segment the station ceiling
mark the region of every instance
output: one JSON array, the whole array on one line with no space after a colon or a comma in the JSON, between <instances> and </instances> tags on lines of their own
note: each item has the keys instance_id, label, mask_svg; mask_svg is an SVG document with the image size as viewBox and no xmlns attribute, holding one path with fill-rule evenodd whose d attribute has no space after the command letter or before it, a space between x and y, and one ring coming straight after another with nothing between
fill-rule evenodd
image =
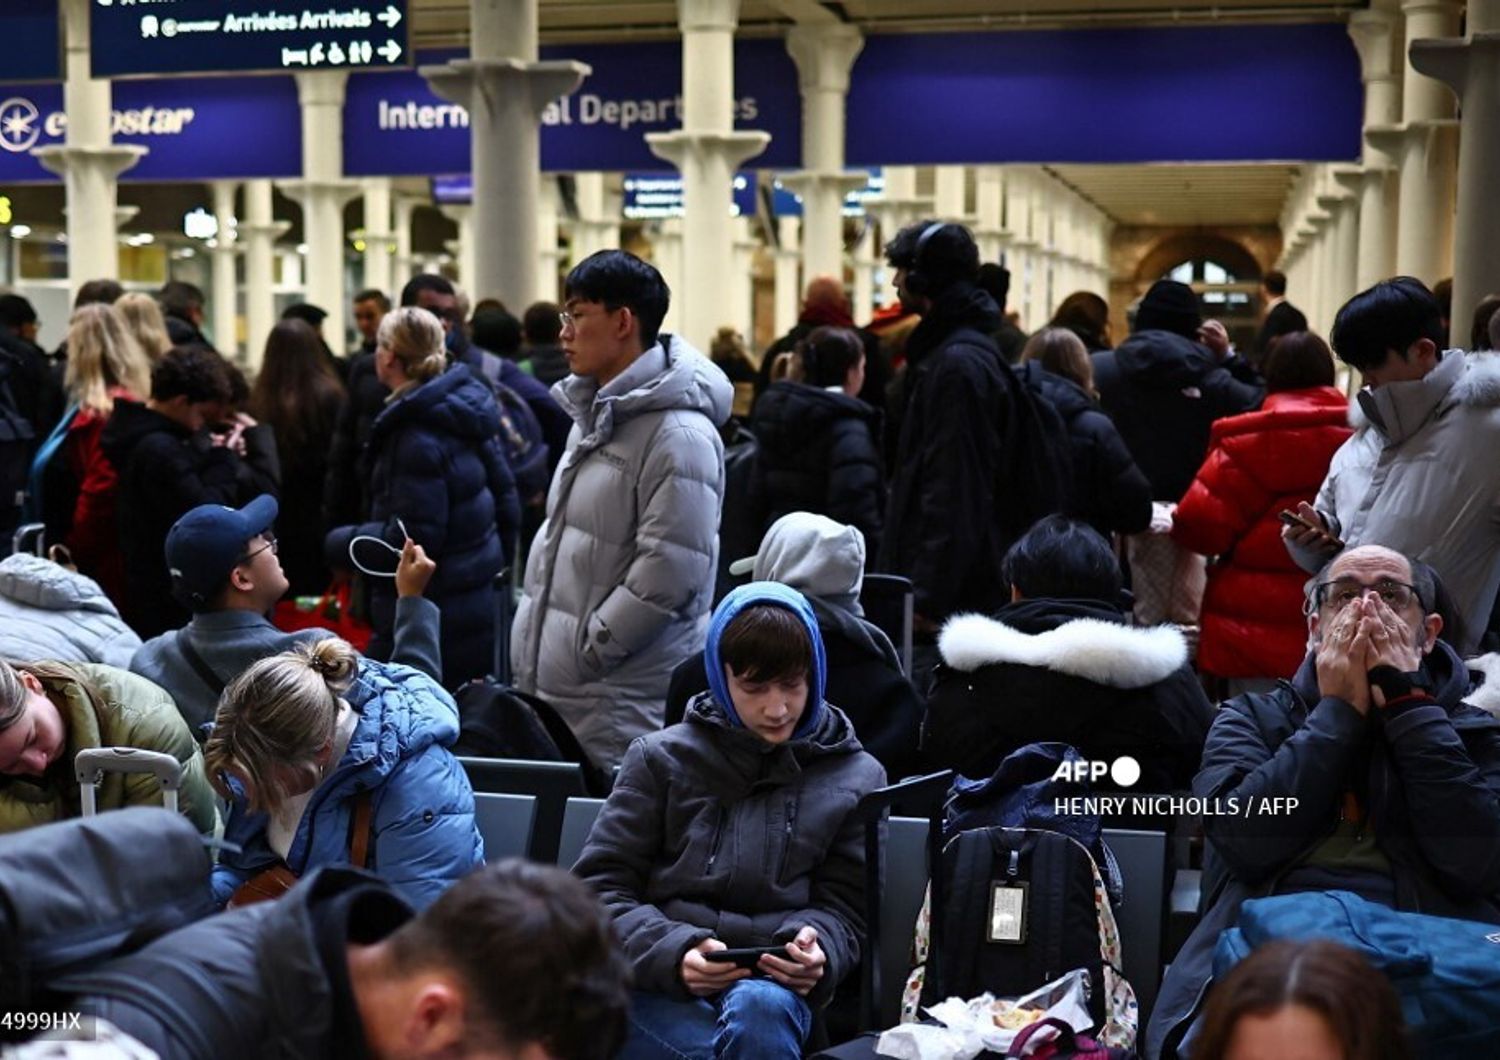
<instances>
[{"instance_id":1,"label":"station ceiling","mask_svg":"<svg viewBox=\"0 0 1500 1060\"><path fill-rule=\"evenodd\" d=\"M1181 226L1219 225L1230 226L1277 224L1300 166L1285 164L1248 164L1240 165L1178 164L1174 165L1056 165L1045 167L1100 207L1119 224Z\"/></svg>"}]
</instances>

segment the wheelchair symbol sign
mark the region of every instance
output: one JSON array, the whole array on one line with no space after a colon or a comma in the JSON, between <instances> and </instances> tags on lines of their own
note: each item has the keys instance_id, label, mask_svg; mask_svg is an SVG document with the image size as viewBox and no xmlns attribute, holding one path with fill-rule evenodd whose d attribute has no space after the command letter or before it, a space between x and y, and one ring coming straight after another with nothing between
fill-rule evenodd
<instances>
[{"instance_id":1,"label":"wheelchair symbol sign","mask_svg":"<svg viewBox=\"0 0 1500 1060\"><path fill-rule=\"evenodd\" d=\"M31 101L20 97L13 97L0 103L0 148L13 153L22 153L31 149L39 138L41 132L39 111Z\"/></svg>"}]
</instances>

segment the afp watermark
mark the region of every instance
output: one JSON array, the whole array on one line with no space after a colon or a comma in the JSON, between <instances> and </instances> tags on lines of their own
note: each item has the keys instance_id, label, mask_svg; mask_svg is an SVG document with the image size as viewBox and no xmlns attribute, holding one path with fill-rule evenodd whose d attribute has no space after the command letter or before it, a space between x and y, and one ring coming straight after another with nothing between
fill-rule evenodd
<instances>
[{"instance_id":1,"label":"afp watermark","mask_svg":"<svg viewBox=\"0 0 1500 1060\"><path fill-rule=\"evenodd\" d=\"M1054 799L1054 812L1060 815L1077 816L1118 816L1122 815L1175 817L1188 816L1239 817L1285 816L1295 812L1300 800L1291 796L1263 796L1243 798L1235 796L1209 798L1187 795L1143 794L1102 794L1085 796L1072 796ZM1108 777L1117 788L1130 788L1139 782L1142 772L1139 762L1131 756L1122 756L1112 761L1076 759L1060 763L1053 775L1052 780L1078 783L1086 780L1094 784Z\"/></svg>"}]
</instances>

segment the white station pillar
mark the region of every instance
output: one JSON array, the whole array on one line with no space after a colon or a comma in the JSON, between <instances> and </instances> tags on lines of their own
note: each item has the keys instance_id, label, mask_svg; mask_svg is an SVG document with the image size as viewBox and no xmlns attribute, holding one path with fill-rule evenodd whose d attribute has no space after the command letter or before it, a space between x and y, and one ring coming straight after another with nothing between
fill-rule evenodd
<instances>
[{"instance_id":1,"label":"white station pillar","mask_svg":"<svg viewBox=\"0 0 1500 1060\"><path fill-rule=\"evenodd\" d=\"M682 175L684 210L681 290L674 290L673 302L681 305L680 332L693 344L704 350L726 312L722 282L723 268L733 261L735 234L730 210L734 175L740 164L763 151L770 138L766 132L736 132L733 128L734 100L734 66L733 43L739 8L739 0L678 0L679 25L683 39L683 122L681 130L645 135L652 153L674 165Z\"/></svg>"},{"instance_id":2,"label":"white station pillar","mask_svg":"<svg viewBox=\"0 0 1500 1060\"><path fill-rule=\"evenodd\" d=\"M778 247L775 254L774 305L774 329L777 336L785 335L796 324L799 314L801 291L799 280L799 266L802 260L798 242L799 223L797 217L778 217L777 221Z\"/></svg>"},{"instance_id":3,"label":"white station pillar","mask_svg":"<svg viewBox=\"0 0 1500 1060\"><path fill-rule=\"evenodd\" d=\"M274 263L275 243L290 227L290 223L273 221L273 192L271 180L265 179L248 180L244 186L244 222L239 226L238 235L245 248L245 281L247 337L245 362L251 371L257 370L261 364L267 339L275 323L273 287L275 279Z\"/></svg>"},{"instance_id":4,"label":"white station pillar","mask_svg":"<svg viewBox=\"0 0 1500 1060\"><path fill-rule=\"evenodd\" d=\"M211 186L217 230L212 254L213 340L216 347L225 357L237 359L237 345L236 222L234 206L237 183L230 181L214 181Z\"/></svg>"},{"instance_id":5,"label":"white station pillar","mask_svg":"<svg viewBox=\"0 0 1500 1060\"><path fill-rule=\"evenodd\" d=\"M1404 134L1401 142L1399 209L1395 268L1401 274L1415 276L1430 286L1451 274L1453 249L1457 148L1457 123L1450 88L1406 63L1403 93ZM1402 9L1406 16L1406 40L1409 46L1419 40L1457 36L1461 5L1455 0L1403 0Z\"/></svg>"},{"instance_id":6,"label":"white station pillar","mask_svg":"<svg viewBox=\"0 0 1500 1060\"><path fill-rule=\"evenodd\" d=\"M391 294L393 253L392 212L392 181L388 178L374 178L364 182L364 269L363 286Z\"/></svg>"},{"instance_id":7,"label":"white station pillar","mask_svg":"<svg viewBox=\"0 0 1500 1060\"><path fill-rule=\"evenodd\" d=\"M583 172L575 175L575 193L578 217L571 222L570 264L575 265L590 255L600 250L618 248L620 244L620 207L614 195L606 189L605 174L598 172Z\"/></svg>"},{"instance_id":8,"label":"white station pillar","mask_svg":"<svg viewBox=\"0 0 1500 1060\"><path fill-rule=\"evenodd\" d=\"M1364 128L1362 164L1357 191L1360 197L1356 289L1361 291L1395 274L1395 244L1399 226L1398 195L1399 124L1401 115L1401 16L1394 0L1374 0L1369 9L1353 12L1347 25L1359 54L1365 91Z\"/></svg>"},{"instance_id":9,"label":"white station pillar","mask_svg":"<svg viewBox=\"0 0 1500 1060\"><path fill-rule=\"evenodd\" d=\"M116 219L118 175L133 166L147 152L144 147L111 144L112 97L110 81L92 79L88 0L61 0L60 11L65 54L64 98L67 123L64 145L37 148L34 153L44 167L62 177L65 183L68 271L71 292L88 280L117 278L119 270Z\"/></svg>"},{"instance_id":10,"label":"white station pillar","mask_svg":"<svg viewBox=\"0 0 1500 1060\"><path fill-rule=\"evenodd\" d=\"M282 191L299 202L303 213L303 237L308 249L306 268L306 300L327 312L322 332L331 345L342 346L345 342L346 298L344 278L344 206L361 192L361 183L343 178L342 113L348 74L342 70L296 73L302 120L303 179L281 182Z\"/></svg>"},{"instance_id":11,"label":"white station pillar","mask_svg":"<svg viewBox=\"0 0 1500 1060\"><path fill-rule=\"evenodd\" d=\"M808 278L825 275L843 278L843 202L847 193L867 185L867 175L845 173L845 113L852 66L863 46L863 37L853 25L835 23L798 25L788 33L787 47L797 67L803 107L802 136L804 171L783 177L783 184L803 199L803 271Z\"/></svg>"},{"instance_id":12,"label":"white station pillar","mask_svg":"<svg viewBox=\"0 0 1500 1060\"><path fill-rule=\"evenodd\" d=\"M1467 11L1468 36L1463 39L1416 41L1411 48L1411 64L1419 71L1441 80L1457 94L1460 103L1461 125L1458 171L1456 236L1450 342L1457 347L1467 346L1474 309L1485 296L1500 289L1500 211L1496 211L1496 189L1500 187L1500 0L1469 0Z\"/></svg>"},{"instance_id":13,"label":"white station pillar","mask_svg":"<svg viewBox=\"0 0 1500 1060\"><path fill-rule=\"evenodd\" d=\"M473 205L472 272L465 281L473 298L498 297L508 306L528 304L538 288L538 180L540 173L539 123L544 109L554 101L575 91L591 68L575 61L538 62L537 0L470 0L471 58L420 69L434 93L469 110L472 149Z\"/></svg>"}]
</instances>

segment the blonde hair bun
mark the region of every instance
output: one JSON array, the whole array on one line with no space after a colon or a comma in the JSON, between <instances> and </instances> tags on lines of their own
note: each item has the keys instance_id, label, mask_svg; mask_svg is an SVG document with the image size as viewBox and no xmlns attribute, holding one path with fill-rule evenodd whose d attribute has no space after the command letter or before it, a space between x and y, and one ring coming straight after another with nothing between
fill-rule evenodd
<instances>
[{"instance_id":1,"label":"blonde hair bun","mask_svg":"<svg viewBox=\"0 0 1500 1060\"><path fill-rule=\"evenodd\" d=\"M353 680L358 668L359 655L349 643L338 637L329 637L300 648L309 667L321 675L334 693L340 694L347 689Z\"/></svg>"}]
</instances>

